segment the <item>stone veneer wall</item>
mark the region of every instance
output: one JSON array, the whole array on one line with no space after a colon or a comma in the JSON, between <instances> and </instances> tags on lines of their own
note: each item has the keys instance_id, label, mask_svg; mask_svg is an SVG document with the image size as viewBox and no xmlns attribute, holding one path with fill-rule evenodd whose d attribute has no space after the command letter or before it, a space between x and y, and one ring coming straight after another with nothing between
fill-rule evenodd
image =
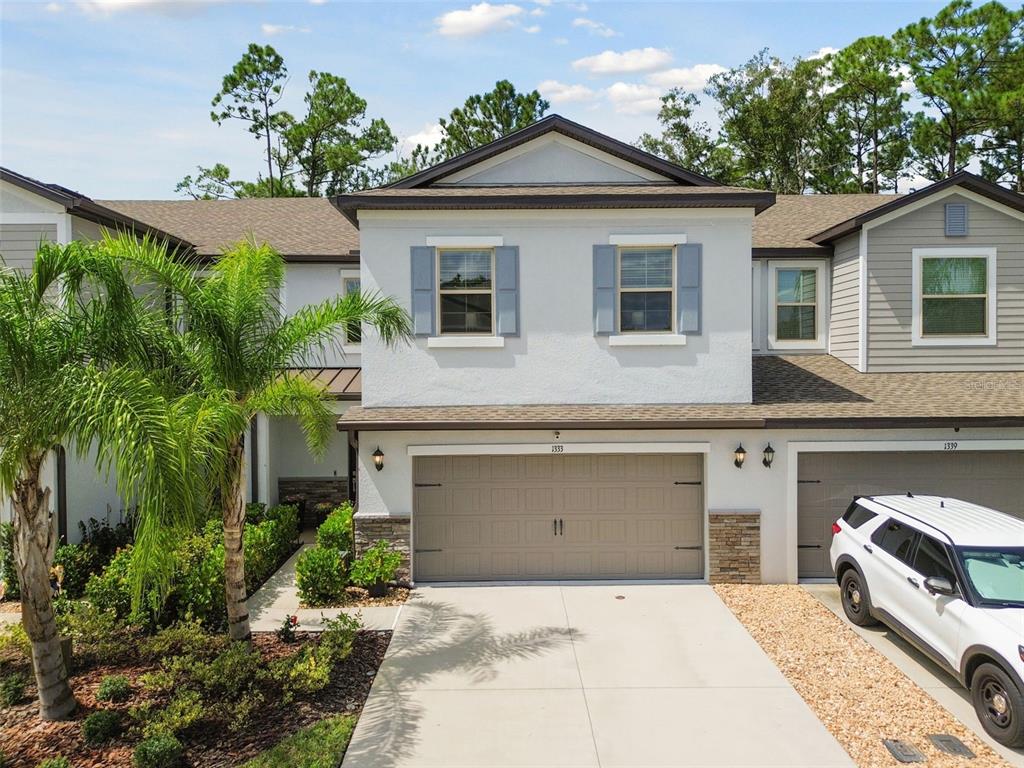
<instances>
[{"instance_id":1,"label":"stone veneer wall","mask_svg":"<svg viewBox=\"0 0 1024 768\"><path fill-rule=\"evenodd\" d=\"M709 583L720 583L761 584L761 547L760 524L761 516L759 510L709 510Z\"/></svg>"},{"instance_id":2,"label":"stone veneer wall","mask_svg":"<svg viewBox=\"0 0 1024 768\"><path fill-rule=\"evenodd\" d=\"M397 582L404 584L410 583L410 541L411 521L409 516L398 516L363 514L357 512L354 517L356 557L361 556L364 551L382 539L391 543L394 548L402 554L403 559L397 575Z\"/></svg>"},{"instance_id":3,"label":"stone veneer wall","mask_svg":"<svg viewBox=\"0 0 1024 768\"><path fill-rule=\"evenodd\" d=\"M348 500L348 485L345 477L303 477L299 478L278 478L278 497L281 504L292 498L300 498L305 500L305 510L301 523L304 528L315 527L317 523L316 506L323 503L336 506Z\"/></svg>"}]
</instances>

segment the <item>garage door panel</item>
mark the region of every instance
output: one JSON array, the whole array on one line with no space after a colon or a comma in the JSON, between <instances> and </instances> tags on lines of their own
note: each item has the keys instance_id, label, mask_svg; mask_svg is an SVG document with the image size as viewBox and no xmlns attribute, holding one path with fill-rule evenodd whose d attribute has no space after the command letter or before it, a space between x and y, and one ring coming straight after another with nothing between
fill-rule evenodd
<instances>
[{"instance_id":1,"label":"garage door panel","mask_svg":"<svg viewBox=\"0 0 1024 768\"><path fill-rule=\"evenodd\" d=\"M854 496L912 493L953 497L991 507L1024 518L1024 451L985 451L919 452L804 453L800 455L798 470L798 574L804 578L833 576L828 556L832 537L831 524L844 513Z\"/></svg>"},{"instance_id":2,"label":"garage door panel","mask_svg":"<svg viewBox=\"0 0 1024 768\"><path fill-rule=\"evenodd\" d=\"M416 487L414 504L415 577L418 581L571 578L694 578L702 574L703 498L700 485L676 486L677 481L702 477L702 456L565 455L512 457L450 457L439 465L433 456L427 470L416 467L415 476L425 482L441 482L441 488ZM677 546L695 547L694 551L678 551ZM441 549L423 554L420 549Z\"/></svg>"}]
</instances>

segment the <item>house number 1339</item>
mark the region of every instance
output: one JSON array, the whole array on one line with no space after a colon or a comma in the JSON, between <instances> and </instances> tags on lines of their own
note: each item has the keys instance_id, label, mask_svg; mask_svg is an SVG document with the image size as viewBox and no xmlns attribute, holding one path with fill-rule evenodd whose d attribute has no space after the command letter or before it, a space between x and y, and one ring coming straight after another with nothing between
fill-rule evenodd
<instances>
[{"instance_id":1,"label":"house number 1339","mask_svg":"<svg viewBox=\"0 0 1024 768\"><path fill-rule=\"evenodd\" d=\"M954 441L944 442L944 450L949 451L956 451L958 447L958 442Z\"/></svg>"}]
</instances>

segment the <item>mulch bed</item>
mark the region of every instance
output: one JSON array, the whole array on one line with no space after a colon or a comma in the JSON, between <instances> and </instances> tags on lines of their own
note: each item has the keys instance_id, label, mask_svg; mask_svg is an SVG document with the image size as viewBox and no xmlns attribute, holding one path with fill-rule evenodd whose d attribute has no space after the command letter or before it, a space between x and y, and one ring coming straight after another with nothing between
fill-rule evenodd
<instances>
[{"instance_id":1,"label":"mulch bed","mask_svg":"<svg viewBox=\"0 0 1024 768\"><path fill-rule=\"evenodd\" d=\"M4 600L0 602L0 613L21 614L21 605L20 600Z\"/></svg>"},{"instance_id":2,"label":"mulch bed","mask_svg":"<svg viewBox=\"0 0 1024 768\"><path fill-rule=\"evenodd\" d=\"M369 607L382 607L402 605L406 602L410 593L409 588L399 587L390 587L386 596L379 598L371 598L365 589L355 586L350 586L345 588L342 599L334 603L314 606L300 605L302 609L329 608Z\"/></svg>"},{"instance_id":3,"label":"mulch bed","mask_svg":"<svg viewBox=\"0 0 1024 768\"><path fill-rule=\"evenodd\" d=\"M143 673L154 670L154 665L139 663L100 667L72 674L72 686L80 705L73 720L55 723L42 722L37 715L34 684L26 688L26 703L0 711L0 746L12 768L33 768L44 758L63 755L69 759L75 768L132 768L132 748L138 737L122 737L101 748L86 747L81 736L81 721L98 707L122 710L128 723L127 709L143 700L136 681ZM192 768L226 768L239 765L276 744L287 736L326 717L337 714L359 714L388 645L392 633L385 631L360 631L356 636L351 654L339 665L328 687L310 699L294 702L287 707L267 707L237 732L223 728L196 729L182 740L186 748L186 765ZM121 704L98 702L95 696L100 680L109 674L123 674L132 680L135 690L133 699ZM309 642L315 635L299 632L295 644L282 643L273 633L254 633L254 645L267 661L294 653L302 642Z\"/></svg>"},{"instance_id":4,"label":"mulch bed","mask_svg":"<svg viewBox=\"0 0 1024 768\"><path fill-rule=\"evenodd\" d=\"M926 756L929 768L996 768L1007 763L929 695L820 602L797 585L715 585L715 591L860 768L895 768L900 765L882 745L883 737L908 741ZM970 761L940 752L929 741L928 734L954 734L978 756Z\"/></svg>"}]
</instances>

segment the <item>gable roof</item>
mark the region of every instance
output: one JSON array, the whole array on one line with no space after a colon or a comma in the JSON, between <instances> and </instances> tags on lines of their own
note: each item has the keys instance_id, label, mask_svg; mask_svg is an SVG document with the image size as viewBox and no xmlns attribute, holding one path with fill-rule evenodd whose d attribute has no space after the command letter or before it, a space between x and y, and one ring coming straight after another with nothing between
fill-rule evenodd
<instances>
[{"instance_id":1,"label":"gable roof","mask_svg":"<svg viewBox=\"0 0 1024 768\"><path fill-rule=\"evenodd\" d=\"M884 215L897 211L906 206L926 198L938 192L958 186L1018 211L1024 212L1024 196L967 171L960 171L955 174L932 184L913 193L899 197L886 204L854 216L816 233L808 239L815 243L832 243L837 239L857 231L865 224Z\"/></svg>"},{"instance_id":2,"label":"gable roof","mask_svg":"<svg viewBox=\"0 0 1024 768\"><path fill-rule=\"evenodd\" d=\"M476 187L466 185L411 188L386 187L336 197L331 200L351 223L358 227L358 211L363 210L458 210L648 208L754 208L757 213L774 204L775 193L738 187L714 186L683 186L665 183L657 184L637 184L584 184L484 186Z\"/></svg>"},{"instance_id":3,"label":"gable roof","mask_svg":"<svg viewBox=\"0 0 1024 768\"><path fill-rule=\"evenodd\" d=\"M755 217L753 224L752 241L754 257L791 256L828 256L832 254L832 246L812 241L812 237L825 229L888 204L901 197L893 194L778 194L775 204Z\"/></svg>"},{"instance_id":4,"label":"gable roof","mask_svg":"<svg viewBox=\"0 0 1024 768\"><path fill-rule=\"evenodd\" d=\"M468 167L551 132L556 132L638 166L665 176L680 185L717 186L718 182L710 178L684 168L556 114L552 114L528 126L475 149L440 163L389 185L393 188L407 189L427 186Z\"/></svg>"},{"instance_id":5,"label":"gable roof","mask_svg":"<svg viewBox=\"0 0 1024 768\"><path fill-rule=\"evenodd\" d=\"M46 183L0 166L0 179L19 188L63 206L67 213L118 231L131 231L152 236L169 242L171 246L183 249L192 249L192 243L186 238L177 236L122 211L115 210L78 192L56 184Z\"/></svg>"},{"instance_id":6,"label":"gable roof","mask_svg":"<svg viewBox=\"0 0 1024 768\"><path fill-rule=\"evenodd\" d=\"M117 200L103 201L104 205L123 213L157 225L194 244L196 253L201 257L212 257L221 254L225 248L250 235L258 242L266 242L289 261L330 262L358 262L359 239L357 230L324 198L251 198L225 200Z\"/></svg>"}]
</instances>

